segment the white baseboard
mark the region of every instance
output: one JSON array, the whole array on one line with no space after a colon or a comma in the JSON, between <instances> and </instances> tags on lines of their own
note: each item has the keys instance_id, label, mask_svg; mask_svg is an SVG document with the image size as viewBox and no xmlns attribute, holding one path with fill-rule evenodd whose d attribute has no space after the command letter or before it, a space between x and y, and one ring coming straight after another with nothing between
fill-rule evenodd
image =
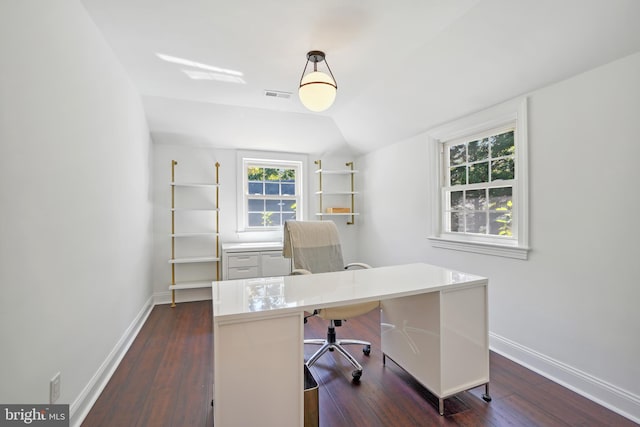
<instances>
[{"instance_id":1,"label":"white baseboard","mask_svg":"<svg viewBox=\"0 0 640 427\"><path fill-rule=\"evenodd\" d=\"M522 345L493 333L490 333L490 348L497 353L571 390L623 416L635 422L640 424L640 397L609 383Z\"/></svg>"},{"instance_id":2,"label":"white baseboard","mask_svg":"<svg viewBox=\"0 0 640 427\"><path fill-rule=\"evenodd\" d=\"M147 300L142 308L95 374L76 399L70 406L70 426L79 427L82 423L112 376L141 329L155 305L171 303L171 291L155 294ZM176 303L184 302L212 300L211 289L189 289L176 291Z\"/></svg>"},{"instance_id":3,"label":"white baseboard","mask_svg":"<svg viewBox=\"0 0 640 427\"><path fill-rule=\"evenodd\" d=\"M70 426L79 427L100 395L138 334L152 310L154 306L153 301L153 296L144 303L142 308L108 356L75 401L70 406Z\"/></svg>"}]
</instances>

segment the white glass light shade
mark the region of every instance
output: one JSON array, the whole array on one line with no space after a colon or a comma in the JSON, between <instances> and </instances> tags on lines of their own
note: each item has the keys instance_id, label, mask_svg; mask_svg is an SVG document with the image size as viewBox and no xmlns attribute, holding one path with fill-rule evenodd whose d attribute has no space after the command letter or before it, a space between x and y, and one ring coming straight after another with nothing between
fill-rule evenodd
<instances>
[{"instance_id":1,"label":"white glass light shade","mask_svg":"<svg viewBox=\"0 0 640 427\"><path fill-rule=\"evenodd\" d=\"M329 108L333 103L335 99L337 90L334 80L328 75L321 72L316 71L305 75L301 81L301 85L299 89L299 97L303 105L308 109L315 112L320 112Z\"/></svg>"}]
</instances>

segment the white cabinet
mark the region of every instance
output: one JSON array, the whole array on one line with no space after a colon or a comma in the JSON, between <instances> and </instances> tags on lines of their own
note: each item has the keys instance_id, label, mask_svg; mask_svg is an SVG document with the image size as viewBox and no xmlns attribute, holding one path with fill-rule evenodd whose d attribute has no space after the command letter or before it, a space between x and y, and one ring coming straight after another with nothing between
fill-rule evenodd
<instances>
[{"instance_id":1,"label":"white cabinet","mask_svg":"<svg viewBox=\"0 0 640 427\"><path fill-rule=\"evenodd\" d=\"M439 399L439 413L444 414L444 399L479 385L487 384L484 400L491 400L488 394L489 372L487 285L474 285L385 300L381 301L381 348L383 355L383 364L387 356L415 378Z\"/></svg>"},{"instance_id":2,"label":"white cabinet","mask_svg":"<svg viewBox=\"0 0 640 427\"><path fill-rule=\"evenodd\" d=\"M176 171L177 161L171 160L171 256L169 260L171 267L171 283L169 287L172 294L172 307L175 307L175 290L201 288L209 288L213 280L220 280L219 231L219 163L215 163L215 181L203 183L185 182L176 179Z\"/></svg>"},{"instance_id":3,"label":"white cabinet","mask_svg":"<svg viewBox=\"0 0 640 427\"><path fill-rule=\"evenodd\" d=\"M289 275L291 271L291 261L282 256L282 243L278 242L252 242L248 243L222 243L222 280L230 280Z\"/></svg>"},{"instance_id":4,"label":"white cabinet","mask_svg":"<svg viewBox=\"0 0 640 427\"><path fill-rule=\"evenodd\" d=\"M348 218L347 224L354 224L355 220L355 216L359 215L355 210L355 196L359 193L355 191L355 174L359 171L355 170L353 162L348 162L344 164L350 169L339 169L335 170L323 169L321 159L314 162L319 168L314 172L318 175L318 191L315 192L318 197L319 212L315 214L321 220L327 216L344 216Z\"/></svg>"},{"instance_id":5,"label":"white cabinet","mask_svg":"<svg viewBox=\"0 0 640 427\"><path fill-rule=\"evenodd\" d=\"M275 251L264 251L260 253L260 277L264 277L288 275L291 273L291 260L283 257L282 253L282 249Z\"/></svg>"},{"instance_id":6,"label":"white cabinet","mask_svg":"<svg viewBox=\"0 0 640 427\"><path fill-rule=\"evenodd\" d=\"M223 280L229 280L251 278L258 277L259 258L260 254L257 252L241 252L243 253L223 254L223 262L226 266L224 270L227 275L223 274Z\"/></svg>"}]
</instances>

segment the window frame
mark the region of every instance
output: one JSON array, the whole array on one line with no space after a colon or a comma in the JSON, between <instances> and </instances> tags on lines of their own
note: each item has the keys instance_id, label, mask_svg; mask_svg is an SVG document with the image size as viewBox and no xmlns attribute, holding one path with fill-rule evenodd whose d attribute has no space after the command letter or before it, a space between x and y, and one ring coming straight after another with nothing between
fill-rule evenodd
<instances>
[{"instance_id":1,"label":"window frame","mask_svg":"<svg viewBox=\"0 0 640 427\"><path fill-rule=\"evenodd\" d=\"M249 183L247 172L247 168L251 166L257 166L265 168L279 168L295 169L296 173L295 188L295 196L289 196L284 198L296 199L296 208L295 213L298 220L304 218L304 188L305 159L300 156L296 156L274 153L247 153L243 152L238 154L238 193L237 202L238 232L272 232L282 229L282 224L273 226L249 226L249 210L248 202L250 197L256 197L248 193ZM265 200L273 199L273 197L265 196ZM283 198L278 195L278 199Z\"/></svg>"},{"instance_id":2,"label":"window frame","mask_svg":"<svg viewBox=\"0 0 640 427\"><path fill-rule=\"evenodd\" d=\"M431 159L432 181L429 186L430 199L433 203L431 234L428 238L434 247L527 260L529 251L528 240L529 221L528 216L528 172L527 155L528 151L527 130L527 98L507 102L452 122L432 130L427 134L428 142L432 154ZM444 148L447 143L473 141L477 136L487 135L496 130L508 128L514 126L515 157L514 158L515 172L512 195L513 204L512 211L514 239L500 236L451 232L445 231L445 187L449 187L446 182L447 172L444 168L445 162L444 156L448 154Z\"/></svg>"},{"instance_id":3,"label":"window frame","mask_svg":"<svg viewBox=\"0 0 640 427\"><path fill-rule=\"evenodd\" d=\"M518 227L517 214L518 206L517 181L516 177L506 180L491 180L479 183L466 182L466 184L450 185L450 169L457 166L449 164L449 154L450 147L464 144L468 146L469 142L480 140L513 131L514 135L514 147L516 143L515 138L516 123L512 122L496 128L489 129L484 132L441 142L441 157L443 164L443 176L441 190L440 188L443 219L442 224L442 233L454 236L464 235L468 239L510 245L509 241L517 240L518 234ZM495 188L507 188L512 190L511 198L513 203L511 211L512 218L516 218L511 227L512 236L501 236L493 234L474 233L466 231L449 231L447 213L455 211L448 209L447 194L460 191L467 192L477 190L485 190ZM460 167L464 165L466 178L469 178L470 170L466 167L478 163L485 163L484 159L482 162L466 160ZM507 156L514 160L514 171L518 170L516 159L517 149L513 156ZM490 165L492 160L498 159L498 157L488 156L485 161ZM487 179L491 173L490 166L487 172ZM490 210L486 209L481 212L486 215ZM467 217L466 213L463 217Z\"/></svg>"}]
</instances>

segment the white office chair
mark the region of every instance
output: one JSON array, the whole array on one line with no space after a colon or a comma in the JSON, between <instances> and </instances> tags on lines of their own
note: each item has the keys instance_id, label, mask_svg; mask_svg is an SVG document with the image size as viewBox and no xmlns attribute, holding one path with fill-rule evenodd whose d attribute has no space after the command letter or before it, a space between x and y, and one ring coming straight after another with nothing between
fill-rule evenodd
<instances>
[{"instance_id":1,"label":"white office chair","mask_svg":"<svg viewBox=\"0 0 640 427\"><path fill-rule=\"evenodd\" d=\"M338 230L335 224L331 221L286 221L284 228L284 244L283 253L284 257L292 259L293 269L292 274L312 274L339 271L353 267L370 268L367 264L357 263L344 264ZM371 350L371 343L365 341L352 339L337 339L335 327L340 326L342 321L364 314L380 306L378 301L338 307L314 310L313 315L329 321L327 339L312 339L304 340L304 344L312 344L322 346L307 360L306 365L310 368L325 352L336 350L350 362L355 369L352 373L353 381L359 381L363 371L362 367L355 358L344 349L344 345L358 344L363 345L363 353L368 356Z\"/></svg>"}]
</instances>

